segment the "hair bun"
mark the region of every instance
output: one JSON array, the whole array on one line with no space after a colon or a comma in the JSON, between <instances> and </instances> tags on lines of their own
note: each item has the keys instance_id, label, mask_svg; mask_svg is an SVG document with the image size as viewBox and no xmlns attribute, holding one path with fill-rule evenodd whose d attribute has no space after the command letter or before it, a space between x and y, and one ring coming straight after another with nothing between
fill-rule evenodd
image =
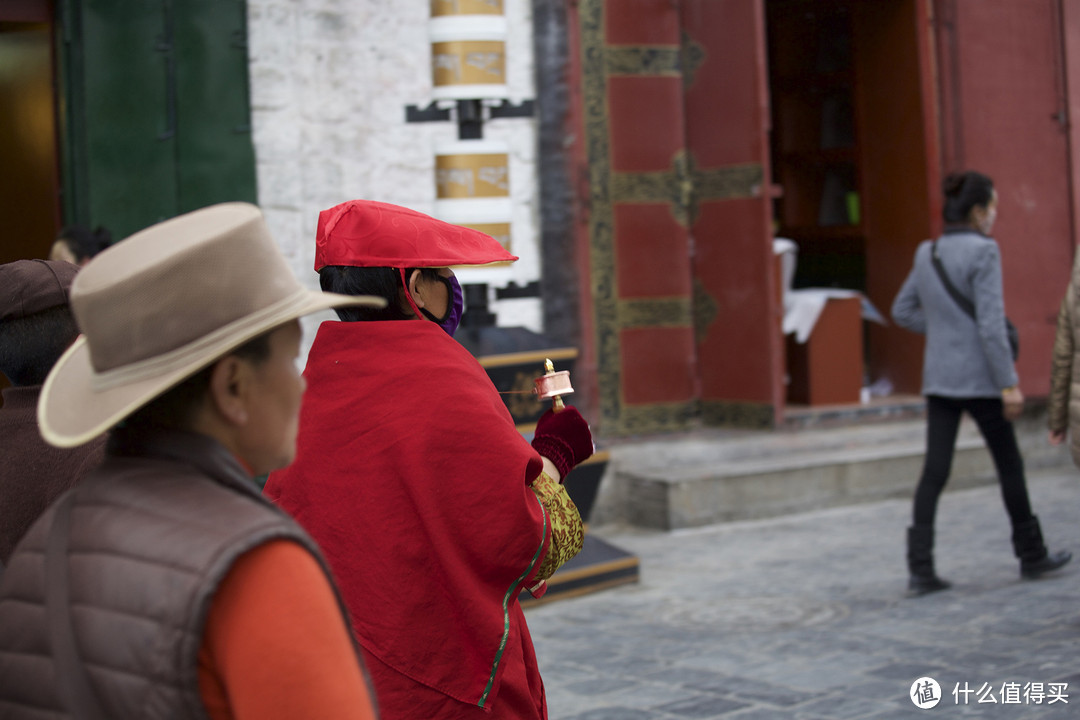
<instances>
[{"instance_id":1,"label":"hair bun","mask_svg":"<svg viewBox=\"0 0 1080 720\"><path fill-rule=\"evenodd\" d=\"M943 191L948 196L956 195L960 193L967 178L967 173L951 173L943 180Z\"/></svg>"}]
</instances>

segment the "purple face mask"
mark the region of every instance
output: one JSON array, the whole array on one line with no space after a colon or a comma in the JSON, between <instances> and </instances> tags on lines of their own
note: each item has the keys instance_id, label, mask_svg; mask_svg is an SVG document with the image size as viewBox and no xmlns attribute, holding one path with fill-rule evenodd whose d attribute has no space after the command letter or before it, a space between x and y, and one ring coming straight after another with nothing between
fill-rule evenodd
<instances>
[{"instance_id":1,"label":"purple face mask","mask_svg":"<svg viewBox=\"0 0 1080 720\"><path fill-rule=\"evenodd\" d=\"M463 295L461 287L456 277L452 276L448 278L440 276L439 279L446 285L449 301L447 310L442 318L437 318L425 308L420 309L422 313L429 319L436 323L452 338L459 324L463 311Z\"/></svg>"}]
</instances>

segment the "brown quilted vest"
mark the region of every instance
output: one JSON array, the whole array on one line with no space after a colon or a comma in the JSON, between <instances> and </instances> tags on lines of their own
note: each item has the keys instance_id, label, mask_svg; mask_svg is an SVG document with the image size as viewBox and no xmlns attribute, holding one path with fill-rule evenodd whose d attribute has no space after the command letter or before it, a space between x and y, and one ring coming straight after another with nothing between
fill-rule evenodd
<instances>
[{"instance_id":1,"label":"brown quilted vest","mask_svg":"<svg viewBox=\"0 0 1080 720\"><path fill-rule=\"evenodd\" d=\"M102 467L49 509L37 522L17 548L0 583L0 718L47 720L51 718L207 718L198 688L197 659L207 613L214 592L236 559L245 552L272 539L288 538L306 547L327 568L313 542L290 518L264 499L236 461L221 445L201 435L174 434L115 441ZM57 554L59 532L53 532L54 518L68 513L67 553ZM101 711L93 714L78 699L94 697ZM66 561L50 563L52 556Z\"/></svg>"}]
</instances>

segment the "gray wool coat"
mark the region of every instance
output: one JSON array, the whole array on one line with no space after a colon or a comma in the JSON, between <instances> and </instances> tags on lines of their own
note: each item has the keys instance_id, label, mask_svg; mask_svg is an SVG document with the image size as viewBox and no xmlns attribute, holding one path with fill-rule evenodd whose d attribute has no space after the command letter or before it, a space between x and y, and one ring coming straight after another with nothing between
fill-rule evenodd
<instances>
[{"instance_id":1,"label":"gray wool coat","mask_svg":"<svg viewBox=\"0 0 1080 720\"><path fill-rule=\"evenodd\" d=\"M906 329L926 335L924 358L922 394L959 398L1000 397L1002 390L1019 384L1006 334L1000 253L996 241L973 230L949 231L938 240L938 254L951 281L960 293L972 300L976 310L977 322L964 312L946 290L933 266L931 258L931 241L924 241L916 250L913 266L894 301L891 313L895 322Z\"/></svg>"}]
</instances>

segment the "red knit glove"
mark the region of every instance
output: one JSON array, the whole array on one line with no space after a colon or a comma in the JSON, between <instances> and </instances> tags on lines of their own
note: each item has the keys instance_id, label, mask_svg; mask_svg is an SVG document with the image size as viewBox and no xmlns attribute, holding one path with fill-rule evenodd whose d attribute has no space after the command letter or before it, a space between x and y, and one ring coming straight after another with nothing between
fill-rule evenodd
<instances>
[{"instance_id":1,"label":"red knit glove","mask_svg":"<svg viewBox=\"0 0 1080 720\"><path fill-rule=\"evenodd\" d=\"M573 406L568 406L556 413L550 408L538 420L531 446L542 456L550 459L564 480L574 467L593 455L594 447L589 425Z\"/></svg>"}]
</instances>

